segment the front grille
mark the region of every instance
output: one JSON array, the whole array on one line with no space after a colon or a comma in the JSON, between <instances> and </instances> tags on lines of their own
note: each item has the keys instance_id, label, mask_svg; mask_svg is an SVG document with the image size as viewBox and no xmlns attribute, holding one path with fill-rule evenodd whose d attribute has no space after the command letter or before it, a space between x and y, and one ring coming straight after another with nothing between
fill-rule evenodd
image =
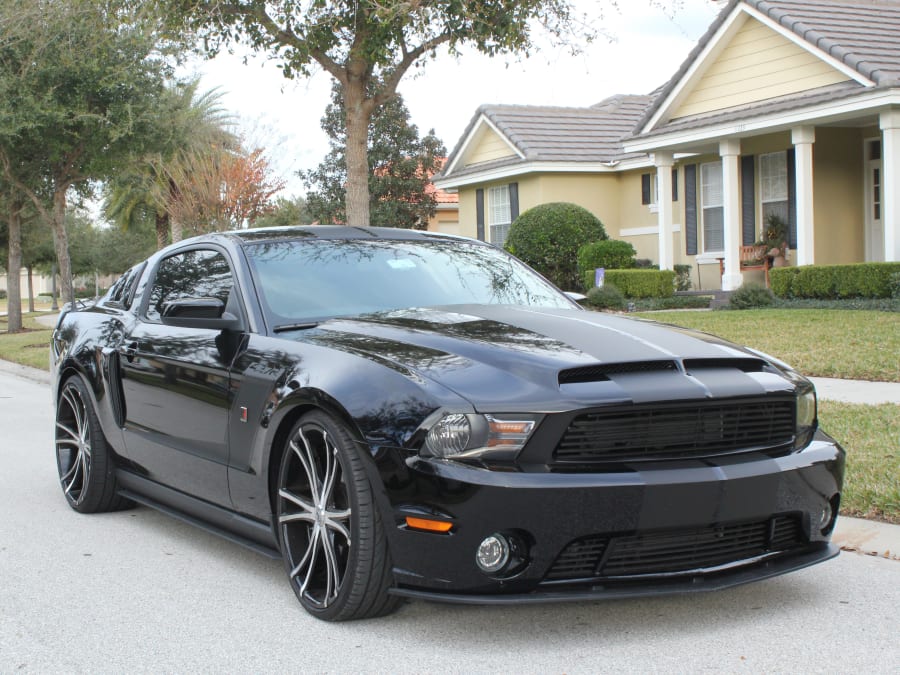
<instances>
[{"instance_id":1,"label":"front grille","mask_svg":"<svg viewBox=\"0 0 900 675\"><path fill-rule=\"evenodd\" d=\"M565 547L545 577L544 582L567 582L653 575L666 575L692 572L752 560L764 555L785 552L807 544L799 519L792 516L780 516L764 521L694 529L615 537L589 536L573 541Z\"/></svg>"},{"instance_id":2,"label":"front grille","mask_svg":"<svg viewBox=\"0 0 900 675\"><path fill-rule=\"evenodd\" d=\"M696 402L617 408L579 415L570 423L554 452L554 464L587 464L704 457L741 451L783 449L793 442L795 415L793 398L777 400L744 400L732 402Z\"/></svg>"}]
</instances>

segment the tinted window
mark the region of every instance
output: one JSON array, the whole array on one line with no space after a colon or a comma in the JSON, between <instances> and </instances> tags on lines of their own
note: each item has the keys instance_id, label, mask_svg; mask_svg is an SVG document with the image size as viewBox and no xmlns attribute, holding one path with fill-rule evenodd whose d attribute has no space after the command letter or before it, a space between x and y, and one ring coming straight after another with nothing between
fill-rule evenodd
<instances>
[{"instance_id":1,"label":"tinted window","mask_svg":"<svg viewBox=\"0 0 900 675\"><path fill-rule=\"evenodd\" d=\"M403 308L463 304L500 304L570 308L573 304L555 288L517 260L490 246L455 240L434 239L421 241L347 240L282 241L251 244L247 249L264 302L276 323L361 314Z\"/></svg>"},{"instance_id":2,"label":"tinted window","mask_svg":"<svg viewBox=\"0 0 900 675\"><path fill-rule=\"evenodd\" d=\"M124 273L114 284L109 290L106 303L129 308L134 295L134 290L144 268L147 263L141 263Z\"/></svg>"},{"instance_id":3,"label":"tinted window","mask_svg":"<svg viewBox=\"0 0 900 675\"><path fill-rule=\"evenodd\" d=\"M149 302L146 313L147 318L153 321L159 321L161 314L167 303L188 298L217 298L226 304L233 285L233 280L229 264L222 253L210 250L193 250L167 257L161 261L149 296Z\"/></svg>"}]
</instances>

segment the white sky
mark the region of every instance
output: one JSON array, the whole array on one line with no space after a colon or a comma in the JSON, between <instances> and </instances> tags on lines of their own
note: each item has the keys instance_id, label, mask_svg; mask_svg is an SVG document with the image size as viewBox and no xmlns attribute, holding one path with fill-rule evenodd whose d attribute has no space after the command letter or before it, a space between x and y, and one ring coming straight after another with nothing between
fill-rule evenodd
<instances>
[{"instance_id":1,"label":"white sky","mask_svg":"<svg viewBox=\"0 0 900 675\"><path fill-rule=\"evenodd\" d=\"M398 89L422 135L432 128L451 152L479 104L511 104L588 106L614 94L646 94L669 79L710 24L723 3L710 0L619 0L616 7L608 0L574 0L579 10L587 14L610 38L600 38L577 57L549 44L526 60L492 59L471 50L454 59L446 53L405 77ZM213 60L195 63L194 72L201 76L201 89L221 88L224 105L238 117L251 139L264 144L276 173L287 181L285 195L303 194L304 188L295 171L316 167L328 152L327 136L320 130L320 120L330 99L331 79L322 71L308 79L286 80L274 64L261 57L250 57L245 65L241 57L224 54Z\"/></svg>"}]
</instances>

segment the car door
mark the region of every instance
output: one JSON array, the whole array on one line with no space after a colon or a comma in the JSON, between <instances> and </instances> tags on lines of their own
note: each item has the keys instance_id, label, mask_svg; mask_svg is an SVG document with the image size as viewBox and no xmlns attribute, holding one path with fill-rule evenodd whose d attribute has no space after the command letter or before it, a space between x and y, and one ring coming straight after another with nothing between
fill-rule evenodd
<instances>
[{"instance_id":1,"label":"car door","mask_svg":"<svg viewBox=\"0 0 900 675\"><path fill-rule=\"evenodd\" d=\"M224 250L208 247L192 247L162 258L148 285L134 326L124 338L121 357L122 390L125 401L124 438L128 457L146 478L216 504L230 506L227 485L227 418L231 400L228 372L237 336L217 330L168 326L162 323L162 314L169 303L190 299L217 298L233 312L243 316L232 266Z\"/></svg>"}]
</instances>

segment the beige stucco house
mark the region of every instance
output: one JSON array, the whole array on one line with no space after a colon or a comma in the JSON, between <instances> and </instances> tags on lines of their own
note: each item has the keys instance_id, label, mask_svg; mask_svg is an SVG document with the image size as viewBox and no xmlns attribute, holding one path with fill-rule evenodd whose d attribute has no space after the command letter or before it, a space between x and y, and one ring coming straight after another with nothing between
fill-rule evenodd
<instances>
[{"instance_id":1,"label":"beige stucco house","mask_svg":"<svg viewBox=\"0 0 900 675\"><path fill-rule=\"evenodd\" d=\"M774 213L790 224L790 264L839 263L900 259L900 0L731 0L670 81L651 96L617 96L590 108L484 106L479 109L436 182L437 187L459 191L460 232L500 244L517 212L539 203L564 200L579 203L599 215L611 237L631 242L640 254L669 269L678 262L693 265L695 285L732 289L762 271L741 269L740 248L758 239L767 216Z\"/></svg>"}]
</instances>

